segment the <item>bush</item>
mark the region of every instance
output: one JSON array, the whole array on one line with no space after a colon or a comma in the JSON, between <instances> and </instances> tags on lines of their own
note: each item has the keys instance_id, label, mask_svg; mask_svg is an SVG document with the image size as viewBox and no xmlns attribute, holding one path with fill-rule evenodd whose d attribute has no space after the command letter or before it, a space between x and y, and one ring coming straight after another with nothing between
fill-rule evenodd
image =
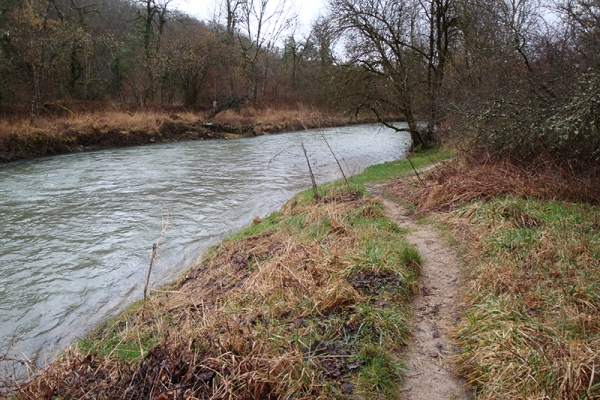
<instances>
[{"instance_id":1,"label":"bush","mask_svg":"<svg viewBox=\"0 0 600 400\"><path fill-rule=\"evenodd\" d=\"M469 121L474 124L469 128L471 143L479 150L491 151L500 156L510 156L529 161L542 155L549 155L564 161L575 161L586 164L600 164L600 75L595 73L579 76L570 93L563 98L545 98L533 92L523 96L516 92L515 99L498 101L485 112L481 113L474 121Z\"/></svg>"}]
</instances>

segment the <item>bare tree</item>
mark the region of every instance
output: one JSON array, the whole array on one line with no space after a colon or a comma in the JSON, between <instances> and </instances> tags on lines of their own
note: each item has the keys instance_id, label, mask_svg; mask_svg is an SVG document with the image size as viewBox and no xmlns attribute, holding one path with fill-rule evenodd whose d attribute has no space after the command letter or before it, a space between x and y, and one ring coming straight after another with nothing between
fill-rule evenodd
<instances>
[{"instance_id":1,"label":"bare tree","mask_svg":"<svg viewBox=\"0 0 600 400\"><path fill-rule=\"evenodd\" d=\"M33 124L40 108L46 99L54 94L59 95L60 87L58 77L68 64L67 55L63 50L68 42L68 25L56 17L56 5L55 0L31 0L2 10L6 19L3 30L0 34L0 55L3 59L5 68L12 76L12 84L16 85L20 81L26 88L23 97L29 97L30 123Z\"/></svg>"},{"instance_id":2,"label":"bare tree","mask_svg":"<svg viewBox=\"0 0 600 400\"><path fill-rule=\"evenodd\" d=\"M273 49L282 35L290 26L297 17L290 3L286 0L275 2L268 0L247 0L242 4L240 16L240 44L244 57L249 65L252 81L252 100L256 102L258 98L258 90L259 62L262 55L265 59L264 72L265 79L268 71L269 54Z\"/></svg>"},{"instance_id":3,"label":"bare tree","mask_svg":"<svg viewBox=\"0 0 600 400\"><path fill-rule=\"evenodd\" d=\"M212 66L222 58L216 36L213 32L207 30L203 24L184 21L172 23L169 40L165 42L165 53L171 61L166 71L170 77L170 82L174 89L178 89L185 107L194 109L198 107L207 82L207 77Z\"/></svg>"},{"instance_id":4,"label":"bare tree","mask_svg":"<svg viewBox=\"0 0 600 400\"><path fill-rule=\"evenodd\" d=\"M600 65L600 1L596 0L565 0L558 3L558 7L566 24L566 28L568 32L572 47L580 57L584 68L592 68L597 70Z\"/></svg>"},{"instance_id":5,"label":"bare tree","mask_svg":"<svg viewBox=\"0 0 600 400\"><path fill-rule=\"evenodd\" d=\"M294 92L297 89L298 73L299 66L307 50L312 47L312 42L311 33L306 37L297 37L295 30L285 39L283 57L290 62L291 66L291 84L291 88Z\"/></svg>"},{"instance_id":6,"label":"bare tree","mask_svg":"<svg viewBox=\"0 0 600 400\"><path fill-rule=\"evenodd\" d=\"M332 108L332 100L336 95L336 83L337 79L334 75L336 63L336 59L334 55L334 48L337 44L340 37L339 31L331 19L321 16L312 25L310 38L311 38L315 53L313 57L314 62L311 69L311 73L317 78L316 81L317 88L312 90L311 96L320 102L319 106L325 108ZM312 50L309 46L308 50Z\"/></svg>"},{"instance_id":7,"label":"bare tree","mask_svg":"<svg viewBox=\"0 0 600 400\"><path fill-rule=\"evenodd\" d=\"M440 103L442 100L442 87L444 83L445 74L447 65L450 61L452 44L457 41L457 16L455 6L455 0L429 0L429 2L424 1L420 1L421 7L426 17L426 23L429 28L426 61L427 59L427 88L428 92L427 105L428 110L427 127L424 140L428 142L432 140L435 131L438 125L445 116L441 114L443 108Z\"/></svg>"},{"instance_id":8,"label":"bare tree","mask_svg":"<svg viewBox=\"0 0 600 400\"><path fill-rule=\"evenodd\" d=\"M161 57L161 45L165 27L169 19L170 13L168 7L171 0L130 0L135 4L139 6L138 17L142 24L142 37L144 69L146 74L146 78L145 82L140 82L140 94L139 98L141 105L145 106L153 100L160 86L159 80L163 74L165 66L165 59Z\"/></svg>"},{"instance_id":9,"label":"bare tree","mask_svg":"<svg viewBox=\"0 0 600 400\"><path fill-rule=\"evenodd\" d=\"M229 44L233 44L234 36L236 32L237 24L239 20L239 14L242 4L244 4L244 0L223 0L223 11L225 15L226 29L226 36Z\"/></svg>"},{"instance_id":10,"label":"bare tree","mask_svg":"<svg viewBox=\"0 0 600 400\"><path fill-rule=\"evenodd\" d=\"M380 121L397 130L406 130L410 132L414 146L428 146L432 139L433 130L439 121L439 98L444 78L445 67L449 59L455 26L453 0L331 0L332 17L346 37L346 46L351 65L360 65L367 79L379 81L378 85L369 85L377 90L365 90L364 86L355 95L361 99L357 107L367 107L375 113ZM399 111L405 117L408 124L408 129L398 129L384 120L381 107ZM424 117L428 120L428 129L423 135L417 127L417 106L419 101L423 102L422 93L426 93L425 101L428 111Z\"/></svg>"}]
</instances>

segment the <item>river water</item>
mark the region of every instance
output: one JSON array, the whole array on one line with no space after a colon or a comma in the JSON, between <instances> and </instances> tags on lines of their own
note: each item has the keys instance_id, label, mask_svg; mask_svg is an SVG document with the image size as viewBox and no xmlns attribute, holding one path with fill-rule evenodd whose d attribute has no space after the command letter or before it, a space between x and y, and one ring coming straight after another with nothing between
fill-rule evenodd
<instances>
[{"instance_id":1,"label":"river water","mask_svg":"<svg viewBox=\"0 0 600 400\"><path fill-rule=\"evenodd\" d=\"M318 182L341 178L340 170L320 135L313 131L237 140L182 142L67 155L10 164L0 165L0 353L20 358L26 357L41 365L70 342L142 295L153 242L157 242L165 225L151 279L153 288L166 283L192 265L208 246L246 225L256 216L262 217L279 208L296 193L310 186L310 178L300 143L305 143ZM361 125L323 130L325 136L348 174L361 172L366 166L403 157L408 148L409 136L375 125Z\"/></svg>"}]
</instances>

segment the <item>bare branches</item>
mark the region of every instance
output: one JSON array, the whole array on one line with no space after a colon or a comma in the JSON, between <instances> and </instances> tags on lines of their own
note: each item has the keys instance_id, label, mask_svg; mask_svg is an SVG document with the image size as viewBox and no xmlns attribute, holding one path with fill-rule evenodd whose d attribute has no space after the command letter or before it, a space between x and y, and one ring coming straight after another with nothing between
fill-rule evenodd
<instances>
[{"instance_id":1,"label":"bare branches","mask_svg":"<svg viewBox=\"0 0 600 400\"><path fill-rule=\"evenodd\" d=\"M396 106L391 109L404 117L408 123L412 138L413 146L428 146L433 139L433 132L442 119L440 95L445 75L445 65L450 58L451 42L457 38L452 31L456 30L454 0L416 0L412 1L396 0L332 0L331 4L335 13L335 19L343 32L352 40L347 49L354 64L359 64L367 74L378 76L382 87L378 90L364 91L363 96L368 100L368 106L375 114L380 121L384 122L376 103ZM425 98L427 127L426 135L421 135L417 129L416 120L419 104L414 100Z\"/></svg>"},{"instance_id":2,"label":"bare branches","mask_svg":"<svg viewBox=\"0 0 600 400\"><path fill-rule=\"evenodd\" d=\"M322 139L325 143L336 162L345 182L349 191L351 190L351 187L344 171L339 161L339 160L334 152L325 136L324 132L321 130L319 130L319 133Z\"/></svg>"},{"instance_id":3,"label":"bare branches","mask_svg":"<svg viewBox=\"0 0 600 400\"><path fill-rule=\"evenodd\" d=\"M23 358L17 358L11 355L16 337L13 336L9 346L5 349L3 354L0 354L0 396L14 394L18 389L20 384L20 380L23 379L26 372L31 376L33 371L37 368L35 364L31 360Z\"/></svg>"},{"instance_id":4,"label":"bare branches","mask_svg":"<svg viewBox=\"0 0 600 400\"><path fill-rule=\"evenodd\" d=\"M239 37L240 46L244 56L250 67L252 75L252 99L255 103L258 98L258 64L259 56L264 52L267 57L286 30L290 27L297 17L287 0L283 0L275 3L269 0L247 0L241 4L239 25L242 33ZM265 75L267 72L267 66L265 66Z\"/></svg>"},{"instance_id":5,"label":"bare branches","mask_svg":"<svg viewBox=\"0 0 600 400\"><path fill-rule=\"evenodd\" d=\"M301 147L306 160L309 171L310 176L315 199L316 198L320 197L319 196L318 190L315 178L309 158L305 147L303 142L301 142Z\"/></svg>"}]
</instances>

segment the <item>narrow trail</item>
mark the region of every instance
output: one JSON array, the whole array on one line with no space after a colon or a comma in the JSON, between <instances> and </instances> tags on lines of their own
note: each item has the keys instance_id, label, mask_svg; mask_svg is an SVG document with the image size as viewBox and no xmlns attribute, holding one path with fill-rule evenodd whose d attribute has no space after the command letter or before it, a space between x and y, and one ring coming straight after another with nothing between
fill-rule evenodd
<instances>
[{"instance_id":1,"label":"narrow trail","mask_svg":"<svg viewBox=\"0 0 600 400\"><path fill-rule=\"evenodd\" d=\"M409 229L410 233L406 237L407 241L415 246L423 258L423 262L419 285L420 289L412 304L413 319L411 323L412 339L406 354L405 363L407 370L400 395L400 399L415 400L449 399L453 400L472 399L472 395L466 388L465 382L454 375L454 366L448 356L456 351L451 341L450 331L460 317L459 298L460 278L458 262L454 253L444 242L434 228L417 224L405 207L388 198L385 192L385 185L375 185L368 188L370 193L381 200L387 216L400 226Z\"/></svg>"}]
</instances>

